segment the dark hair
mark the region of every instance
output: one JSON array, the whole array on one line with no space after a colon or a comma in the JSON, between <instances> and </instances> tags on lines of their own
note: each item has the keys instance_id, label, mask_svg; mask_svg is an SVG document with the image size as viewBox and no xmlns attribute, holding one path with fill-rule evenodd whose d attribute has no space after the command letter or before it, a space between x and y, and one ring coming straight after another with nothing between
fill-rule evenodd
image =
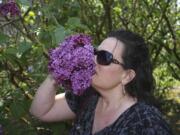
<instances>
[{"instance_id":1,"label":"dark hair","mask_svg":"<svg viewBox=\"0 0 180 135\"><path fill-rule=\"evenodd\" d=\"M150 60L149 54L149 50L147 45L142 37L137 34L130 31L124 30L117 30L119 31L114 31L109 34L108 37L113 37L120 41L124 44L125 48L124 53L123 51L122 57L125 67L123 68L128 69L132 69L135 71L136 75L134 79L125 86L125 89L128 94L133 97L137 97L138 100L142 100L147 102L149 103L153 97L152 95L152 91L154 87L152 71L152 66Z\"/></svg>"}]
</instances>

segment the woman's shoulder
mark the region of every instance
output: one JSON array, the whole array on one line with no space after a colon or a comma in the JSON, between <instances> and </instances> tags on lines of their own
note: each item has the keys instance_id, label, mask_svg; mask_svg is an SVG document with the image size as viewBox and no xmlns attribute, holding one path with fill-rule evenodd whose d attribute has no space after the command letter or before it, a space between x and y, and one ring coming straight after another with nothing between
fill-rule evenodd
<instances>
[{"instance_id":1,"label":"woman's shoulder","mask_svg":"<svg viewBox=\"0 0 180 135\"><path fill-rule=\"evenodd\" d=\"M94 102L96 101L91 99L94 98L94 99L98 98L98 94L97 93L94 89L95 88L90 87L81 95L76 95L71 91L73 90L67 90L65 96L67 102L71 110L77 114L78 113L83 110L84 107L88 107L92 105L93 104L92 101Z\"/></svg>"},{"instance_id":2,"label":"woman's shoulder","mask_svg":"<svg viewBox=\"0 0 180 135\"><path fill-rule=\"evenodd\" d=\"M155 106L147 104L144 102L138 102L136 106L135 106L133 110L134 112L134 116L135 116L137 121L135 123L137 122L138 123L148 124L151 125L158 122L165 123L166 123L166 122L162 114Z\"/></svg>"},{"instance_id":3,"label":"woman's shoulder","mask_svg":"<svg viewBox=\"0 0 180 135\"><path fill-rule=\"evenodd\" d=\"M150 134L153 135L157 133L159 135L163 134L161 135L171 135L172 133L170 128L168 124L164 118L163 117L162 113L155 107L151 105L149 105L143 102L138 102L134 107L132 110L134 112L130 113L133 114L130 116L131 120L129 120L128 125L125 129L127 129L128 132L133 132L142 133L148 135Z\"/></svg>"},{"instance_id":4,"label":"woman's shoulder","mask_svg":"<svg viewBox=\"0 0 180 135\"><path fill-rule=\"evenodd\" d=\"M138 116L140 120L149 119L150 118L154 118L161 119L162 118L162 114L155 106L147 104L144 102L138 102L136 107L135 108L135 112L140 115L138 115Z\"/></svg>"}]
</instances>

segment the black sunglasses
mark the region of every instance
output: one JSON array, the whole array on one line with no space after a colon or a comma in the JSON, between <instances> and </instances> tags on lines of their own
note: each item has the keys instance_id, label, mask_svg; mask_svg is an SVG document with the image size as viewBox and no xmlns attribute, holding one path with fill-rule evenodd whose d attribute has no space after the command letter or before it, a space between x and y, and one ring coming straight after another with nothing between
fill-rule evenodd
<instances>
[{"instance_id":1,"label":"black sunglasses","mask_svg":"<svg viewBox=\"0 0 180 135\"><path fill-rule=\"evenodd\" d=\"M98 64L105 65L110 65L112 63L118 64L122 66L123 68L124 66L124 64L113 58L113 54L107 51L103 50L97 50L95 47L94 50L94 55L98 56L97 57L96 59L97 59Z\"/></svg>"}]
</instances>

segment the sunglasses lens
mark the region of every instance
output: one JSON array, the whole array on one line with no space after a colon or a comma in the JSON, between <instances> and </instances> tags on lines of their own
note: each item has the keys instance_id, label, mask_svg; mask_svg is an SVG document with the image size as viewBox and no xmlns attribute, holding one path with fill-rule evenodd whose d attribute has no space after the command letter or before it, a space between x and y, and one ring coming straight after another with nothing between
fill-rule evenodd
<instances>
[{"instance_id":1,"label":"sunglasses lens","mask_svg":"<svg viewBox=\"0 0 180 135\"><path fill-rule=\"evenodd\" d=\"M97 62L102 65L109 65L112 61L113 57L112 54L106 51L101 50L103 51L98 51L97 54Z\"/></svg>"}]
</instances>

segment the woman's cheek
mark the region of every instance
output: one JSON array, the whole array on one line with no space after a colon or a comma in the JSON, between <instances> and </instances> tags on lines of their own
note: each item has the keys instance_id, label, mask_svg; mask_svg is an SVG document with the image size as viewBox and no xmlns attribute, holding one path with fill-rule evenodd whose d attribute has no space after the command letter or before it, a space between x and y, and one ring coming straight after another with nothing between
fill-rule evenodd
<instances>
[{"instance_id":1,"label":"woman's cheek","mask_svg":"<svg viewBox=\"0 0 180 135\"><path fill-rule=\"evenodd\" d=\"M117 71L113 70L109 70L111 69L107 70L101 70L96 74L92 77L92 84L99 87L107 89L112 87L118 83L119 83L119 78L117 74Z\"/></svg>"}]
</instances>

